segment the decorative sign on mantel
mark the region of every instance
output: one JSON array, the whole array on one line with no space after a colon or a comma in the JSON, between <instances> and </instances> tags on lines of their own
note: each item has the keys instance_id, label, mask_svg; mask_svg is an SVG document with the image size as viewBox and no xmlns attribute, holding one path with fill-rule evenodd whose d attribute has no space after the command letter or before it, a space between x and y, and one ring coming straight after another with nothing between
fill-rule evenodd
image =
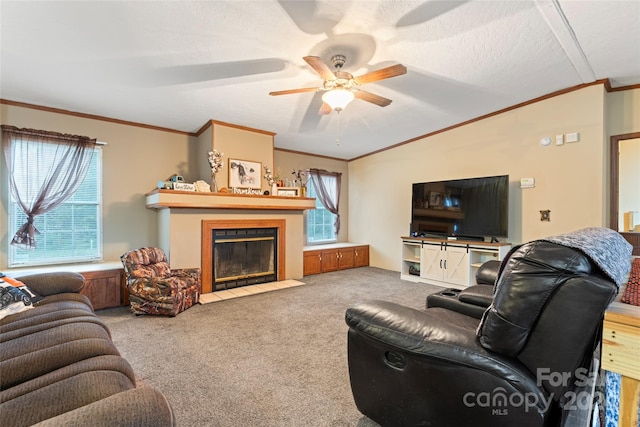
<instances>
[{"instance_id":1,"label":"decorative sign on mantel","mask_svg":"<svg viewBox=\"0 0 640 427\"><path fill-rule=\"evenodd\" d=\"M234 187L231 189L233 194L256 195L262 195L263 193L261 189L243 188Z\"/></svg>"}]
</instances>

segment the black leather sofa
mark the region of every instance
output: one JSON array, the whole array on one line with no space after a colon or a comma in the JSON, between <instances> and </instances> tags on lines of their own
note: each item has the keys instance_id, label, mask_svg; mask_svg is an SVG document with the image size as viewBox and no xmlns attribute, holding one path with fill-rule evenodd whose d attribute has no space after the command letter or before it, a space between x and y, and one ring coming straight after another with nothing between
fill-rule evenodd
<instances>
[{"instance_id":1,"label":"black leather sofa","mask_svg":"<svg viewBox=\"0 0 640 427\"><path fill-rule=\"evenodd\" d=\"M523 245L511 252L502 266L490 306L482 309L483 316L480 320L467 310L469 303L452 297L449 308L433 306L422 311L383 301L366 301L354 305L345 312L348 331L348 363L352 392L358 411L383 426L541 426L562 425L575 416L585 416L582 401L576 401L579 393L592 362L594 350L600 338L600 327L604 311L617 294L618 286L592 259L579 250L546 241L534 241Z\"/></svg>"}]
</instances>

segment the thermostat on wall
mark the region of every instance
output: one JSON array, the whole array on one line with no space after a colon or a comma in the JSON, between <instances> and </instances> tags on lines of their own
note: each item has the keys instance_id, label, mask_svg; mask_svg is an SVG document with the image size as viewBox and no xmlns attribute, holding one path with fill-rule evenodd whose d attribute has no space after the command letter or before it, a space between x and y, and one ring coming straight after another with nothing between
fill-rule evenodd
<instances>
[{"instance_id":1,"label":"thermostat on wall","mask_svg":"<svg viewBox=\"0 0 640 427\"><path fill-rule=\"evenodd\" d=\"M540 138L539 144L544 147L551 145L552 141L553 140L549 137L545 137L541 139Z\"/></svg>"},{"instance_id":2,"label":"thermostat on wall","mask_svg":"<svg viewBox=\"0 0 640 427\"><path fill-rule=\"evenodd\" d=\"M534 188L535 186L535 179L533 178L522 178L520 184L520 188Z\"/></svg>"}]
</instances>

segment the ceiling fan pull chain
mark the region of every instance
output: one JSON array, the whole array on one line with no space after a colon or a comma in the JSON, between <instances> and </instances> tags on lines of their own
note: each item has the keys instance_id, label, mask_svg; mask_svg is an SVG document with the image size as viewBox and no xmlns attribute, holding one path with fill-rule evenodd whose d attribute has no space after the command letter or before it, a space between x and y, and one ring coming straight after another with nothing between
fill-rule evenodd
<instances>
[{"instance_id":1,"label":"ceiling fan pull chain","mask_svg":"<svg viewBox=\"0 0 640 427\"><path fill-rule=\"evenodd\" d=\"M336 136L336 145L338 146L340 145L339 136L339 132L340 116L340 112L338 109L337 113L337 117Z\"/></svg>"}]
</instances>

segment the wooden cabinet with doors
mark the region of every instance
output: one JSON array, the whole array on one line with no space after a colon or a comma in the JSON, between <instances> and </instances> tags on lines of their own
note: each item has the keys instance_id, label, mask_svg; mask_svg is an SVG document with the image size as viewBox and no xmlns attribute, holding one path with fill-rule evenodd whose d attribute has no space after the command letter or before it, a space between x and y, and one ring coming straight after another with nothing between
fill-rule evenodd
<instances>
[{"instance_id":1,"label":"wooden cabinet with doors","mask_svg":"<svg viewBox=\"0 0 640 427\"><path fill-rule=\"evenodd\" d=\"M312 251L304 251L303 262L303 275L306 276L307 275L318 274L322 272L322 250L314 250Z\"/></svg>"},{"instance_id":2,"label":"wooden cabinet with doors","mask_svg":"<svg viewBox=\"0 0 640 427\"><path fill-rule=\"evenodd\" d=\"M110 270L101 270L97 271L81 272L85 279L85 284L80 294L86 295L90 300L95 310L123 305L123 269L112 269Z\"/></svg>"},{"instance_id":3,"label":"wooden cabinet with doors","mask_svg":"<svg viewBox=\"0 0 640 427\"><path fill-rule=\"evenodd\" d=\"M360 267L369 265L369 245L358 246L354 247L354 267Z\"/></svg>"},{"instance_id":4,"label":"wooden cabinet with doors","mask_svg":"<svg viewBox=\"0 0 640 427\"><path fill-rule=\"evenodd\" d=\"M368 245L343 244L338 244L321 246L310 249L305 249L303 260L303 274L306 275L316 274L339 270L365 266L369 266L369 249Z\"/></svg>"}]
</instances>

